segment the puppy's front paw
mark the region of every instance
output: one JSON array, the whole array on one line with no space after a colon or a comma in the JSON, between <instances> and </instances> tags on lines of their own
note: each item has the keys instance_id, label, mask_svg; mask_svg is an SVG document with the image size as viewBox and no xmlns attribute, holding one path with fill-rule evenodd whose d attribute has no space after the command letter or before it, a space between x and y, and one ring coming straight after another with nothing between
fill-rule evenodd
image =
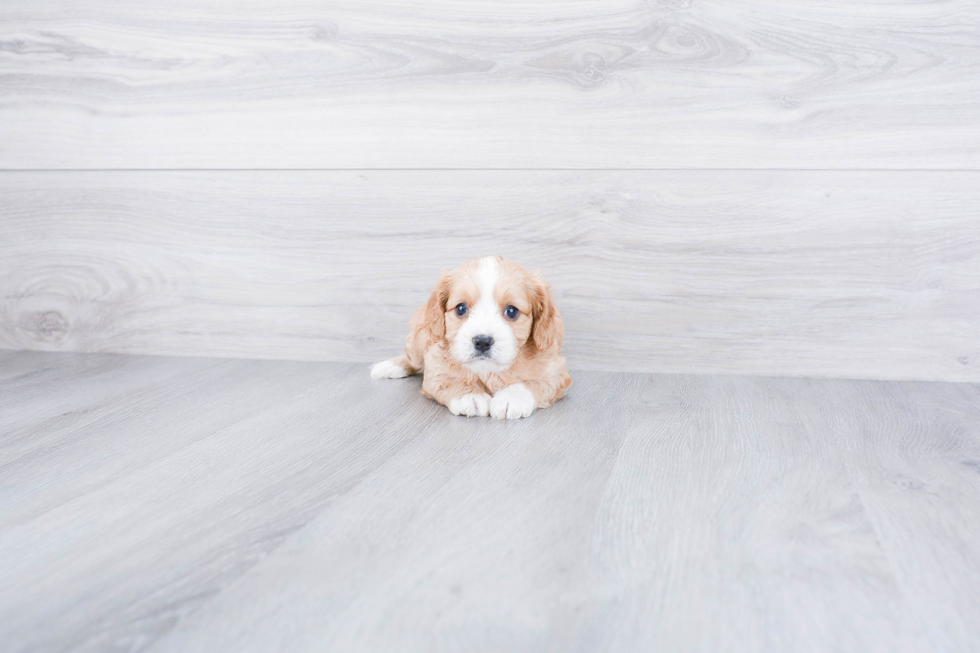
<instances>
[{"instance_id":1,"label":"puppy's front paw","mask_svg":"<svg viewBox=\"0 0 980 653\"><path fill-rule=\"evenodd\" d=\"M502 389L495 394L490 401L489 408L489 415L498 419L516 419L530 416L535 409L536 401L532 393L523 383L517 383Z\"/></svg>"},{"instance_id":2,"label":"puppy's front paw","mask_svg":"<svg viewBox=\"0 0 980 653\"><path fill-rule=\"evenodd\" d=\"M408 376L407 370L394 359L383 361L374 365L371 370L371 376L373 379L396 378L402 378Z\"/></svg>"},{"instance_id":3,"label":"puppy's front paw","mask_svg":"<svg viewBox=\"0 0 980 653\"><path fill-rule=\"evenodd\" d=\"M456 415L461 415L469 417L476 416L487 416L491 399L489 395L485 393L470 393L451 400L448 407L451 412Z\"/></svg>"}]
</instances>

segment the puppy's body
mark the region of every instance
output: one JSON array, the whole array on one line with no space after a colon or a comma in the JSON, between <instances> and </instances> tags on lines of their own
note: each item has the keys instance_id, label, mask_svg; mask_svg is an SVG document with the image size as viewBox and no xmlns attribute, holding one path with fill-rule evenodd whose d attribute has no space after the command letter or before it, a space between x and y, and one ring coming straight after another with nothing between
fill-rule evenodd
<instances>
[{"instance_id":1,"label":"puppy's body","mask_svg":"<svg viewBox=\"0 0 980 653\"><path fill-rule=\"evenodd\" d=\"M545 408L563 396L572 382L560 353L563 331L561 317L551 298L549 287L539 276L530 274L517 264L501 257L486 257L465 263L454 271L444 273L427 303L418 309L410 321L404 355L375 365L372 369L373 378L396 378L423 373L423 394L448 407L453 414L502 418L528 417L535 408Z\"/></svg>"}]
</instances>

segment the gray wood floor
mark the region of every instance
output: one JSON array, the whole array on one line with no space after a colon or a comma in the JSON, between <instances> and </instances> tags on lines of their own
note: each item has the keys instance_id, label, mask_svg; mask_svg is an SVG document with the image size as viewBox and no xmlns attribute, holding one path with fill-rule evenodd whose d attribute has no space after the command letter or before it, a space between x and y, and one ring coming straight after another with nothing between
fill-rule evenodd
<instances>
[{"instance_id":1,"label":"gray wood floor","mask_svg":"<svg viewBox=\"0 0 980 653\"><path fill-rule=\"evenodd\" d=\"M568 399L519 423L455 417L418 394L418 380L371 381L366 365L0 351L0 640L7 651L323 651L560 651L717 650L976 651L980 646L980 386L969 384L579 372Z\"/></svg>"}]
</instances>

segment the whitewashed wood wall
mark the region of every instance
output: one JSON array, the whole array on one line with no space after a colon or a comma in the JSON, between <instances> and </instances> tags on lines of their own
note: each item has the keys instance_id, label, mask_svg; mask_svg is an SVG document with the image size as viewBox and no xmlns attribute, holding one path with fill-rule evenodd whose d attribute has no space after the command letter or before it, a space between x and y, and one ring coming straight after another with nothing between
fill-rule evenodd
<instances>
[{"instance_id":1,"label":"whitewashed wood wall","mask_svg":"<svg viewBox=\"0 0 980 653\"><path fill-rule=\"evenodd\" d=\"M743 373L980 381L980 5L972 0L859 2L749 0L741 2L587 0L448 2L167 0L163 2L8 0L0 5L0 348L370 361L398 351L409 314L426 296L439 272L471 257L497 252L542 271L553 284L569 329L565 355L577 369Z\"/></svg>"}]
</instances>

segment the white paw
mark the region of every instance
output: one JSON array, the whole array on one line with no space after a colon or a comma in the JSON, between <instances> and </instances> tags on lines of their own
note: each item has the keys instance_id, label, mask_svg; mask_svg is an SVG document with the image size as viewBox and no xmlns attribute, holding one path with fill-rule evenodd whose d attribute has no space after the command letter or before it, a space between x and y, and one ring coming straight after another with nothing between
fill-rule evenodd
<instances>
[{"instance_id":1,"label":"white paw","mask_svg":"<svg viewBox=\"0 0 980 653\"><path fill-rule=\"evenodd\" d=\"M451 400L448 407L451 412L456 415L463 415L468 417L477 416L487 416L491 399L489 395L485 393L477 394L473 393Z\"/></svg>"},{"instance_id":2,"label":"white paw","mask_svg":"<svg viewBox=\"0 0 980 653\"><path fill-rule=\"evenodd\" d=\"M371 376L373 379L396 378L402 378L408 376L407 370L402 366L395 362L396 359L385 360L374 365L371 370Z\"/></svg>"},{"instance_id":3,"label":"white paw","mask_svg":"<svg viewBox=\"0 0 980 653\"><path fill-rule=\"evenodd\" d=\"M530 390L522 383L516 383L500 390L490 399L489 410L490 416L499 419L516 419L530 416L535 409L536 401Z\"/></svg>"}]
</instances>

